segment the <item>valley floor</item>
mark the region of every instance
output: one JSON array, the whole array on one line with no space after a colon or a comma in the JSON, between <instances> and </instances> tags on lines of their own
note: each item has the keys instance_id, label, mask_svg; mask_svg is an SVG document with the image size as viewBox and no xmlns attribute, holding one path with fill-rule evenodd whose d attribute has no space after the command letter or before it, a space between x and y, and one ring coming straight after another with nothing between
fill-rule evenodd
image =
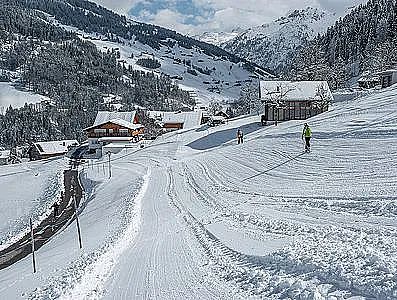
<instances>
[{"instance_id":1,"label":"valley floor","mask_svg":"<svg viewBox=\"0 0 397 300\"><path fill-rule=\"evenodd\" d=\"M301 138L302 122L287 122L275 127L260 127L259 117L243 118L215 128L203 127L164 136L146 148L133 152L121 153L112 159L112 175L109 179L106 162L91 162L81 170L86 193L80 215L84 248L78 251L74 226L69 226L38 252L39 273L31 274L30 257L0 272L0 297L50 299L60 297L64 299L98 298L113 299L243 299L251 298L272 299L397 299L397 208L396 160L397 148L397 86L374 95L335 105L330 112L308 120L314 133L312 154L304 154ZM245 133L245 143L237 146L235 137L238 127Z\"/></svg>"}]
</instances>

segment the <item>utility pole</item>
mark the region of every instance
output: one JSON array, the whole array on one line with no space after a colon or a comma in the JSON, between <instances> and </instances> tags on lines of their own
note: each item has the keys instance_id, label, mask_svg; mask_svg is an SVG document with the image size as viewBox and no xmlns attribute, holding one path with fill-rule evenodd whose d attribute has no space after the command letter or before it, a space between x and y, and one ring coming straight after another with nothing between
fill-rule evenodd
<instances>
[{"instance_id":1,"label":"utility pole","mask_svg":"<svg viewBox=\"0 0 397 300\"><path fill-rule=\"evenodd\" d=\"M110 151L106 154L108 154L108 164L109 174L109 178L111 178L111 153Z\"/></svg>"},{"instance_id":2,"label":"utility pole","mask_svg":"<svg viewBox=\"0 0 397 300\"><path fill-rule=\"evenodd\" d=\"M31 237L32 256L33 269L33 273L36 273L36 269L35 254L35 249L34 234L32 222L32 220L30 217L29 221L30 225Z\"/></svg>"},{"instance_id":3,"label":"utility pole","mask_svg":"<svg viewBox=\"0 0 397 300\"><path fill-rule=\"evenodd\" d=\"M77 210L76 198L74 194L72 197L73 197L73 202L75 213L77 229L78 233L79 245L80 249L82 249L82 242L80 226L79 221Z\"/></svg>"},{"instance_id":4,"label":"utility pole","mask_svg":"<svg viewBox=\"0 0 397 300\"><path fill-rule=\"evenodd\" d=\"M80 250L82 247L82 241L80 227L78 215L77 211L76 194L76 190L77 190L75 186L75 177L71 174L72 177L71 178L70 195L73 199L73 204L75 215L77 228L79 243Z\"/></svg>"}]
</instances>

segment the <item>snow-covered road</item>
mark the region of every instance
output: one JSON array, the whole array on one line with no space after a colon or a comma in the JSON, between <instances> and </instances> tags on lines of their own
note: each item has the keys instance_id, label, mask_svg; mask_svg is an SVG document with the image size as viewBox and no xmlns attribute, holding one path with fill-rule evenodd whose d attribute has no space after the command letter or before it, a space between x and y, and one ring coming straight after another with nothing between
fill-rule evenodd
<instances>
[{"instance_id":1,"label":"snow-covered road","mask_svg":"<svg viewBox=\"0 0 397 300\"><path fill-rule=\"evenodd\" d=\"M300 137L302 122L295 121L283 123L276 127L260 128L257 117L243 118L215 128L199 128L165 136L144 149L114 157L112 164L113 176L108 180L105 165L96 164L85 168L88 195L81 218L86 250L65 254L58 248L65 246L74 247L71 227L38 252L49 260L41 270L41 279L33 276L17 280L10 273L27 269L28 261L24 261L0 273L0 280L6 288L0 289L0 295L19 295L24 290L30 298L64 297L68 299L83 298L128 299L233 299L253 297L265 299L397 299L397 183L396 155L397 151L397 86L368 97L338 104L329 112L308 121L314 131L313 152L305 155ZM244 145L236 145L235 133L241 127L246 134ZM52 256L61 258L62 263L53 261ZM28 284L26 279L37 278Z\"/></svg>"}]
</instances>

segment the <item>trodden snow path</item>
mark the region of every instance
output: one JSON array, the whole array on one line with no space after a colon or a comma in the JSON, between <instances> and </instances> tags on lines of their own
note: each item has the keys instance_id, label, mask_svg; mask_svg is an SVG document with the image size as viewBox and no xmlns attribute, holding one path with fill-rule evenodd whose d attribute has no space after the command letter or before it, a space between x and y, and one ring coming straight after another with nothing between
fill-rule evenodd
<instances>
[{"instance_id":1,"label":"trodden snow path","mask_svg":"<svg viewBox=\"0 0 397 300\"><path fill-rule=\"evenodd\" d=\"M77 299L88 298L92 299L101 297L103 293L103 287L104 283L110 275L115 264L126 249L134 240L140 228L142 211L141 210L143 198L147 191L151 173L149 168L147 172L143 177L143 183L138 193L133 199L134 205L127 228L124 231L118 238L105 252L100 255L99 259L87 267L87 270L76 286L61 295L60 299Z\"/></svg>"}]
</instances>

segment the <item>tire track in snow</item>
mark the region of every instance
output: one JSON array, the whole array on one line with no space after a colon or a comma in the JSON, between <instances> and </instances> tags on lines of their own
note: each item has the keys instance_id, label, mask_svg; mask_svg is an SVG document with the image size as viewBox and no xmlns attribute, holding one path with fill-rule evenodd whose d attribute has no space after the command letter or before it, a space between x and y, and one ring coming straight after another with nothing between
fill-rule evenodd
<instances>
[{"instance_id":1,"label":"tire track in snow","mask_svg":"<svg viewBox=\"0 0 397 300\"><path fill-rule=\"evenodd\" d=\"M64 299L98 299L103 295L104 284L112 271L117 261L124 251L134 240L139 230L141 222L141 210L142 200L148 188L151 174L150 168L143 177L143 182L141 188L134 198L134 204L131 217L130 222L124 232L119 236L115 242L99 250L94 257L85 257L89 264L83 265L79 265L80 269L79 272L83 272L78 279L70 280L69 281L70 286L65 287L61 293L57 298ZM44 290L37 290L30 295L30 299L40 299L49 297L48 296L45 288Z\"/></svg>"},{"instance_id":2,"label":"tire track in snow","mask_svg":"<svg viewBox=\"0 0 397 300\"><path fill-rule=\"evenodd\" d=\"M293 296L299 286L306 284L306 292L310 291L312 297L308 299L314 298L317 292L317 286L321 285L312 273L315 269L313 266L309 268L301 268L297 266L298 262L290 259L287 255L280 253L263 257L250 256L238 252L224 245L218 238L205 228L178 199L175 189L174 179L170 170L169 172L170 182L168 193L171 203L178 211L200 244L208 260L208 265L215 274L222 280L237 287L241 297L246 298L250 296L265 297L272 297Z\"/></svg>"},{"instance_id":3,"label":"tire track in snow","mask_svg":"<svg viewBox=\"0 0 397 300\"><path fill-rule=\"evenodd\" d=\"M102 295L104 284L118 259L126 248L133 242L139 230L141 222L141 214L142 200L148 188L151 174L150 168L143 177L143 184L138 193L134 199L133 215L130 223L124 232L110 248L105 253L104 252L94 264L89 266L80 282L70 291L60 297L60 299L73 299L89 297L91 299L98 298Z\"/></svg>"}]
</instances>

